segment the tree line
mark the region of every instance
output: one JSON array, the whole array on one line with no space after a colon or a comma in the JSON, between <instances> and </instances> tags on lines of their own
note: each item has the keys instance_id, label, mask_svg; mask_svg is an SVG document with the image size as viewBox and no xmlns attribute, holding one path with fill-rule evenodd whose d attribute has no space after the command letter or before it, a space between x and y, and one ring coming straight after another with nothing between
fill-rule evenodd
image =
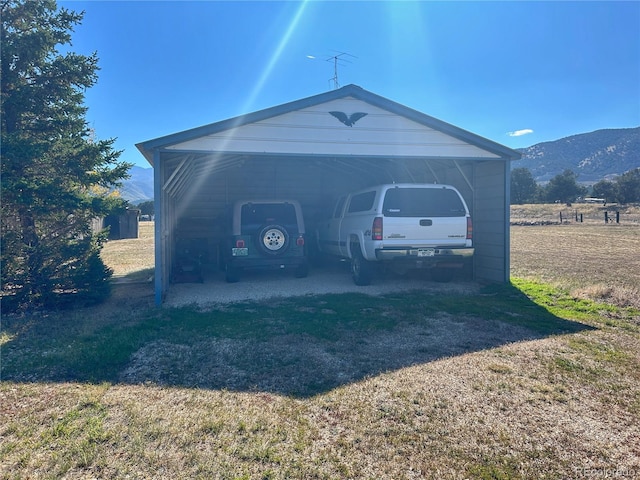
<instances>
[{"instance_id":1,"label":"tree line","mask_svg":"<svg viewBox=\"0 0 640 480\"><path fill-rule=\"evenodd\" d=\"M640 202L640 168L633 169L612 180L602 180L596 183L590 188L578 184L578 174L568 169L552 178L545 186L537 183L529 169L521 167L511 170L511 204L546 203L560 202L565 203L571 203L582 197L592 197L601 198L608 203L618 203L627 204Z\"/></svg>"}]
</instances>

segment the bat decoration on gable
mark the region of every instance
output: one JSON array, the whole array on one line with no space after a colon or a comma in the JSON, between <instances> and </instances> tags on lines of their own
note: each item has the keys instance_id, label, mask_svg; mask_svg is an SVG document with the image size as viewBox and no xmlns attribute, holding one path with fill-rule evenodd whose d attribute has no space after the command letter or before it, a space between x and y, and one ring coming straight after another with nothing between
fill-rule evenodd
<instances>
[{"instance_id":1,"label":"bat decoration on gable","mask_svg":"<svg viewBox=\"0 0 640 480\"><path fill-rule=\"evenodd\" d=\"M336 118L341 122L347 126L352 127L358 120L367 115L367 113L361 112L356 112L348 116L344 112L334 111L330 111L329 113Z\"/></svg>"}]
</instances>

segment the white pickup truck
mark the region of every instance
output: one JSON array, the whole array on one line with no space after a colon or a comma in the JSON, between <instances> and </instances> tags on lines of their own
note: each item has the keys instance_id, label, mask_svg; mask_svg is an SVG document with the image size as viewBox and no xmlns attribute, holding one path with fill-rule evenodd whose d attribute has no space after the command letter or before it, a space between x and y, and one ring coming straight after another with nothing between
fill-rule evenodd
<instances>
[{"instance_id":1,"label":"white pickup truck","mask_svg":"<svg viewBox=\"0 0 640 480\"><path fill-rule=\"evenodd\" d=\"M321 252L351 260L351 274L356 285L368 285L372 280L375 265L385 263L395 270L401 272L417 268L430 268L433 280L445 282L452 279L455 271L471 260L474 252L472 241L472 223L468 208L459 191L452 186L439 184L387 184L369 188L343 196L336 202L331 218L319 222L317 240Z\"/></svg>"}]
</instances>

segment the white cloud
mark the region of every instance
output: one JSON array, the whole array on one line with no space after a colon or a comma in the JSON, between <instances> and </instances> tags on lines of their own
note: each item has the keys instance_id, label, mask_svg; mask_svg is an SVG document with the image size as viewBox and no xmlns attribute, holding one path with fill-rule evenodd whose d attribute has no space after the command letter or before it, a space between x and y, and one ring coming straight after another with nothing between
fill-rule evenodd
<instances>
[{"instance_id":1,"label":"white cloud","mask_svg":"<svg viewBox=\"0 0 640 480\"><path fill-rule=\"evenodd\" d=\"M534 131L531 129L524 129L520 130L517 130L512 132L508 132L507 134L512 137L517 137L533 133Z\"/></svg>"}]
</instances>

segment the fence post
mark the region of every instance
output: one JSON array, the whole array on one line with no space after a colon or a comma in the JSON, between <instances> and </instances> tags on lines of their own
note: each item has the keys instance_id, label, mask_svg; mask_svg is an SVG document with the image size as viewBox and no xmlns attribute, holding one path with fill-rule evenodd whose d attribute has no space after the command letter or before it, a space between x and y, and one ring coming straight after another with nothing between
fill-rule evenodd
<instances>
[{"instance_id":1,"label":"fence post","mask_svg":"<svg viewBox=\"0 0 640 480\"><path fill-rule=\"evenodd\" d=\"M618 211L616 211L616 223L619 224L620 222L620 212Z\"/></svg>"},{"instance_id":2,"label":"fence post","mask_svg":"<svg viewBox=\"0 0 640 480\"><path fill-rule=\"evenodd\" d=\"M608 217L608 213L606 210L604 213L605 223L608 223L609 221Z\"/></svg>"},{"instance_id":3,"label":"fence post","mask_svg":"<svg viewBox=\"0 0 640 480\"><path fill-rule=\"evenodd\" d=\"M583 223L583 215L581 212L580 217L580 223Z\"/></svg>"},{"instance_id":4,"label":"fence post","mask_svg":"<svg viewBox=\"0 0 640 480\"><path fill-rule=\"evenodd\" d=\"M560 211L560 224L563 224L563 218L562 211Z\"/></svg>"}]
</instances>

